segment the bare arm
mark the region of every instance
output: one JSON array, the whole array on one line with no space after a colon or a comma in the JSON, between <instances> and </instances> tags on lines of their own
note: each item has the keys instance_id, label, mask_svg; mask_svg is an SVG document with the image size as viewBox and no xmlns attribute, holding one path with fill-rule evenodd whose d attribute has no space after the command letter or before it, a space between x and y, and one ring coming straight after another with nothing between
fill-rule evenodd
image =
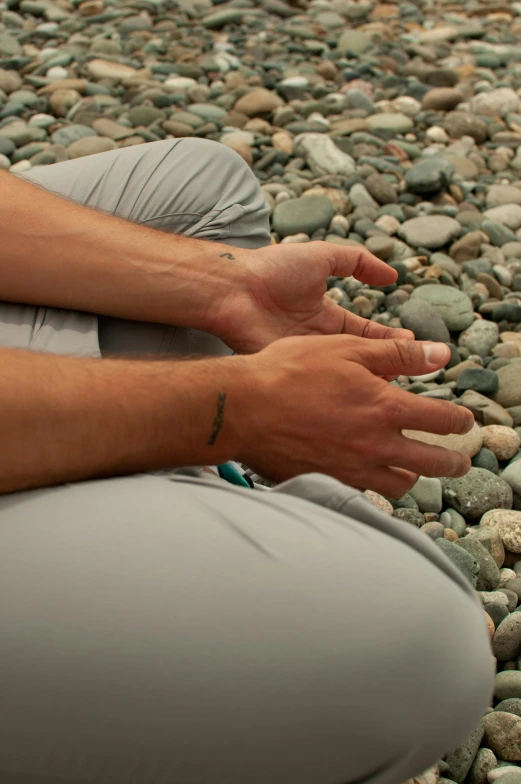
<instances>
[{"instance_id":1,"label":"bare arm","mask_svg":"<svg viewBox=\"0 0 521 784\"><path fill-rule=\"evenodd\" d=\"M396 340L368 340L345 335L281 339L254 355L178 362L79 359L0 349L0 434L0 493L78 480L191 465L214 464L237 458L265 476L278 481L317 470L356 487L370 488L398 498L409 490L420 472L426 476L459 476L470 468L468 456L405 438L401 430L422 430L443 434L468 432L474 421L471 412L447 402L421 398L387 384L380 376L403 374L416 376L444 366L449 352L445 345ZM315 383L320 402L309 393ZM336 426L330 427L333 412Z\"/></svg>"},{"instance_id":2,"label":"bare arm","mask_svg":"<svg viewBox=\"0 0 521 784\"><path fill-rule=\"evenodd\" d=\"M0 492L9 492L76 480L193 465L218 464L232 458L239 450L241 409L244 392L243 358L235 357L181 362L79 359L3 349L0 353L0 430L2 437L0 456Z\"/></svg>"},{"instance_id":3,"label":"bare arm","mask_svg":"<svg viewBox=\"0 0 521 784\"><path fill-rule=\"evenodd\" d=\"M231 292L239 293L244 284L242 267L229 253L228 246L173 235L125 221L75 204L5 172L0 171L0 246L2 250L0 273L0 300L78 310L123 318L178 325L212 331L215 303L225 300Z\"/></svg>"}]
</instances>

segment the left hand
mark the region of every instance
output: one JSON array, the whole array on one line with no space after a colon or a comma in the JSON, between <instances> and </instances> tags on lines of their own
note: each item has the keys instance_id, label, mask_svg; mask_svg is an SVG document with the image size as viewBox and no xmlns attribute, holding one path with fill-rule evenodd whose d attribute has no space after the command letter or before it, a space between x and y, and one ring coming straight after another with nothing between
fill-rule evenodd
<instances>
[{"instance_id":1,"label":"left hand","mask_svg":"<svg viewBox=\"0 0 521 784\"><path fill-rule=\"evenodd\" d=\"M353 314L326 297L326 277L331 276L352 276L370 285L385 286L394 283L397 277L396 271L361 247L340 246L323 242L273 245L253 251L229 248L235 259L242 263L244 271L244 285L235 290L223 301L215 318L216 325L213 331L238 353L247 354L259 351L277 339L292 336L348 334L366 338L415 340L413 333L404 329L392 329Z\"/></svg>"}]
</instances>

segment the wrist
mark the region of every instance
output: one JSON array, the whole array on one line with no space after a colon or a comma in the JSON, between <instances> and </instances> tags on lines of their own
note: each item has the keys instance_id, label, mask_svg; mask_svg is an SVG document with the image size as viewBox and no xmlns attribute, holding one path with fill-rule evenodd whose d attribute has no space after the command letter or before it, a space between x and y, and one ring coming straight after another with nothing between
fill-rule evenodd
<instances>
[{"instance_id":1,"label":"wrist","mask_svg":"<svg viewBox=\"0 0 521 784\"><path fill-rule=\"evenodd\" d=\"M226 245L183 237L169 237L169 242L148 251L144 264L140 255L136 254L126 263L127 271L137 274L133 288L140 293L136 304L139 309L139 315L127 315L123 317L196 329L210 333L226 340L228 336L226 329L227 315L231 309L233 301L247 291L245 266L241 257L244 252Z\"/></svg>"}]
</instances>

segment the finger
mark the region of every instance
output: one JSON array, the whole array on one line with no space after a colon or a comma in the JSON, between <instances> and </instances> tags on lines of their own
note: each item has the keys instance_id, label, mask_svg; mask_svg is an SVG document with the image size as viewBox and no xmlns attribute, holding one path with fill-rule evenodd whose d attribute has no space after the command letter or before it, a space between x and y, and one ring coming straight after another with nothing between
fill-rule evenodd
<instances>
[{"instance_id":1,"label":"finger","mask_svg":"<svg viewBox=\"0 0 521 784\"><path fill-rule=\"evenodd\" d=\"M393 440L393 452L388 457L392 465L407 470L413 470L424 476L431 477L459 477L465 475L471 467L471 461L468 456L456 451L410 439L401 435L398 441Z\"/></svg>"},{"instance_id":2,"label":"finger","mask_svg":"<svg viewBox=\"0 0 521 784\"><path fill-rule=\"evenodd\" d=\"M415 340L414 333L410 330L398 328L392 328L364 318L345 310L344 313L344 324L343 333L371 339L396 339Z\"/></svg>"},{"instance_id":3,"label":"finger","mask_svg":"<svg viewBox=\"0 0 521 784\"><path fill-rule=\"evenodd\" d=\"M450 358L450 349L443 343L422 342L410 340L380 339L354 341L351 339L346 345L346 358L359 363L378 376L421 375L443 367Z\"/></svg>"},{"instance_id":4,"label":"finger","mask_svg":"<svg viewBox=\"0 0 521 784\"><path fill-rule=\"evenodd\" d=\"M390 498L396 499L400 498L412 488L418 479L418 475L412 472L392 467L381 467L372 470L368 482L366 489L372 490Z\"/></svg>"},{"instance_id":5,"label":"finger","mask_svg":"<svg viewBox=\"0 0 521 784\"><path fill-rule=\"evenodd\" d=\"M401 430L426 432L441 435L457 434L461 435L470 431L474 424L474 417L471 411L448 401L436 400L432 398L418 396L400 389L395 386L387 385L385 399L383 404L384 410L387 406L387 423L394 419L394 424ZM404 445L410 447L409 443Z\"/></svg>"},{"instance_id":6,"label":"finger","mask_svg":"<svg viewBox=\"0 0 521 784\"><path fill-rule=\"evenodd\" d=\"M331 244L331 252L328 248L328 258L330 265L330 276L352 276L361 281L375 286L385 286L393 284L397 280L398 274L394 269L362 247L346 247Z\"/></svg>"}]
</instances>

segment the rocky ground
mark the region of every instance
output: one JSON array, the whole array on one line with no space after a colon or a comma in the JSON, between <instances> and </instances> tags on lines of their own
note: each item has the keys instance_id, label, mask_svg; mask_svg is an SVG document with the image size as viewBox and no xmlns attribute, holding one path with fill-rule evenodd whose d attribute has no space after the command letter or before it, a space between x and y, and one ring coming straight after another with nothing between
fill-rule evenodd
<instances>
[{"instance_id":1,"label":"rocky ground","mask_svg":"<svg viewBox=\"0 0 521 784\"><path fill-rule=\"evenodd\" d=\"M477 425L466 437L410 436L453 445L472 456L474 466L464 479L421 479L409 495L392 502L370 493L373 502L429 535L466 576L482 599L498 670L494 702L471 737L421 778L427 784L454 782L521 784L521 291L521 2L408 0L397 5L365 0L318 0L289 4L280 0L238 0L214 5L208 0L6 0L0 4L0 167L15 172L116 148L172 137L201 136L229 145L249 163L261 183L272 212L273 242L306 242L313 238L340 245L363 245L398 271L398 285L376 290L349 278L328 280L328 295L343 307L384 324L409 327L418 338L448 342L453 356L445 371L418 378L400 377L395 383L415 394L449 400L473 410Z\"/></svg>"}]
</instances>

